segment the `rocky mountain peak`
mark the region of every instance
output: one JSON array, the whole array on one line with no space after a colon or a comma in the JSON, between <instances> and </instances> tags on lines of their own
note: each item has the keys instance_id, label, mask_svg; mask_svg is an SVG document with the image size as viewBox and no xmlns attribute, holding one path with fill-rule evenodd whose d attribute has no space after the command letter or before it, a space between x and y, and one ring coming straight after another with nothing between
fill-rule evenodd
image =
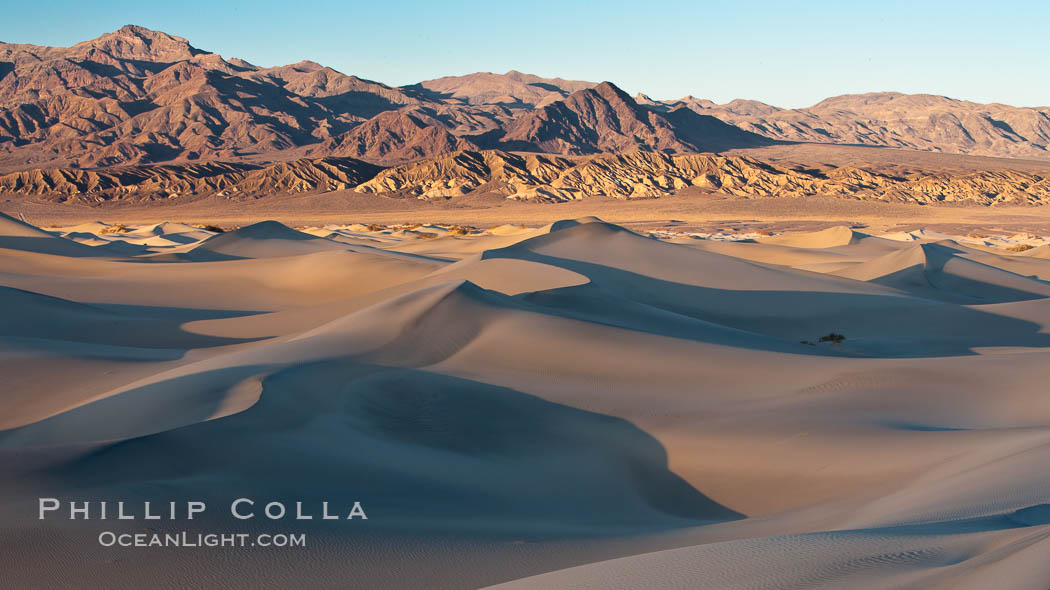
<instances>
[{"instance_id":1,"label":"rocky mountain peak","mask_svg":"<svg viewBox=\"0 0 1050 590\"><path fill-rule=\"evenodd\" d=\"M113 32L104 34L96 38L73 46L74 50L99 49L119 59L129 59L153 62L172 62L186 60L205 52L192 46L186 39L140 26L128 24Z\"/></svg>"}]
</instances>

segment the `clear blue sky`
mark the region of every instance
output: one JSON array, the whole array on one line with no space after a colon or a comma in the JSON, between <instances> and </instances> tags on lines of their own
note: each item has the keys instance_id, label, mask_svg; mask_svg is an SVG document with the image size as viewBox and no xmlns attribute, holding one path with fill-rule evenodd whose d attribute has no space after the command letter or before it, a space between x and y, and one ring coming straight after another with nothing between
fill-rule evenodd
<instances>
[{"instance_id":1,"label":"clear blue sky","mask_svg":"<svg viewBox=\"0 0 1050 590\"><path fill-rule=\"evenodd\" d=\"M5 3L0 21L0 41L65 46L132 23L188 38L196 47L266 66L311 59L345 72L397 86L435 77L483 71L502 72L513 69L540 75L598 81L609 79L632 94L641 90L660 100L691 94L720 102L746 97L785 107L808 106L830 95L874 91L926 92L971 100L1030 106L1050 106L1050 2L889 1L875 2L738 1L586 2L536 0L523 2L393 1L146 1L37 0Z\"/></svg>"}]
</instances>

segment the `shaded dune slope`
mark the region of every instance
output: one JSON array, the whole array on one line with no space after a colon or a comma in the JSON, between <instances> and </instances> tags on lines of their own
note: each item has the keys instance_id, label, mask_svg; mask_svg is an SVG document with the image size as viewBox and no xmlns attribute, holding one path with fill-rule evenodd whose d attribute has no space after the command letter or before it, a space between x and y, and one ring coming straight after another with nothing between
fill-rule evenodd
<instances>
[{"instance_id":1,"label":"shaded dune slope","mask_svg":"<svg viewBox=\"0 0 1050 590\"><path fill-rule=\"evenodd\" d=\"M888 286L926 298L957 303L998 303L1040 298L1050 296L1050 283L1026 277L963 257L967 252L953 242L917 244L847 269L835 274Z\"/></svg>"}]
</instances>

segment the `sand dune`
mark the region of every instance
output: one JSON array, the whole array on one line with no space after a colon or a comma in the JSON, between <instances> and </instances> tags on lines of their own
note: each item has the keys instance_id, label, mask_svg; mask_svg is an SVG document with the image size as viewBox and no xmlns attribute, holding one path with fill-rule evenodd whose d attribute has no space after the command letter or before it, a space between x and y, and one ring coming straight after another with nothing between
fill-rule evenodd
<instances>
[{"instance_id":1,"label":"sand dune","mask_svg":"<svg viewBox=\"0 0 1050 590\"><path fill-rule=\"evenodd\" d=\"M802 248L829 248L859 243L862 239L870 237L846 227L838 226L810 233L792 234L762 238L758 239L761 243Z\"/></svg>"},{"instance_id":2,"label":"sand dune","mask_svg":"<svg viewBox=\"0 0 1050 590\"><path fill-rule=\"evenodd\" d=\"M1038 258L1043 258L1045 259L1050 258L1050 245L1043 245L1021 253L1021 254L1029 257Z\"/></svg>"},{"instance_id":3,"label":"sand dune","mask_svg":"<svg viewBox=\"0 0 1050 590\"><path fill-rule=\"evenodd\" d=\"M841 276L882 284L930 299L963 303L994 303L1030 299L1050 296L1050 283L1027 277L964 257L967 252L951 241L918 244L883 256L836 273Z\"/></svg>"},{"instance_id":4,"label":"sand dune","mask_svg":"<svg viewBox=\"0 0 1050 590\"><path fill-rule=\"evenodd\" d=\"M104 256L106 252L97 250L92 248L47 232L4 214L0 212L0 249L19 250L25 250L37 253L50 254L72 257L85 256Z\"/></svg>"},{"instance_id":5,"label":"sand dune","mask_svg":"<svg viewBox=\"0 0 1050 590\"><path fill-rule=\"evenodd\" d=\"M192 256L225 256L229 258L263 258L279 256L292 256L332 250L347 250L344 246L326 239L299 232L273 221L265 221L241 228L234 231L216 235L208 238L188 251Z\"/></svg>"},{"instance_id":6,"label":"sand dune","mask_svg":"<svg viewBox=\"0 0 1050 590\"><path fill-rule=\"evenodd\" d=\"M650 238L592 217L535 228L335 225L297 230L268 221L218 233L174 222L117 228L99 222L46 232L5 216L0 227L0 367L5 377L0 434L0 539L18 566L8 579L68 587L97 574L80 566L118 558L120 574L103 573L108 588L138 588L190 569L231 589L295 584L314 587L427 588L1026 588L1045 590L1050 512L1050 409L1044 382L1050 353L1050 290L1039 248L1019 253L934 239L889 240L844 227L742 242ZM41 530L34 509L39 489L80 499L203 500L220 505L246 493L266 499L364 503L370 519L348 526L318 520L296 524L311 535L308 570L290 571L288 554L233 549L219 561L202 552L109 550L95 545L96 522L60 520ZM240 527L218 510L190 523L156 521L156 530L214 530ZM138 531L143 522L106 522L114 530ZM76 559L54 568L59 553Z\"/></svg>"}]
</instances>

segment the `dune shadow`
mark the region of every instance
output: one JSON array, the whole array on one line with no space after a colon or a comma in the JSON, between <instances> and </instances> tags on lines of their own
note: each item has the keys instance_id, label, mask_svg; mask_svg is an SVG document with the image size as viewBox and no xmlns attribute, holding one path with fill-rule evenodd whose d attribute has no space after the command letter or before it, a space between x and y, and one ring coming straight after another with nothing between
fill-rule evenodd
<instances>
[{"instance_id":1,"label":"dune shadow","mask_svg":"<svg viewBox=\"0 0 1050 590\"><path fill-rule=\"evenodd\" d=\"M0 285L0 300L7 305L0 309L0 336L61 341L138 349L177 350L208 348L259 341L266 338L256 337L245 338L195 333L186 329L186 323L197 321L243 317L266 312L229 310L217 310L155 306L97 303L87 304L26 290Z\"/></svg>"},{"instance_id":2,"label":"dune shadow","mask_svg":"<svg viewBox=\"0 0 1050 590\"><path fill-rule=\"evenodd\" d=\"M241 260L249 260L249 257L232 255L215 252L204 249L193 249L186 252L160 252L147 254L118 261L125 263L152 263L156 264L173 263L218 262Z\"/></svg>"},{"instance_id":3,"label":"dune shadow","mask_svg":"<svg viewBox=\"0 0 1050 590\"><path fill-rule=\"evenodd\" d=\"M812 291L738 290L703 287L659 279L605 265L545 255L526 248L513 248L486 252L485 256L516 258L567 269L591 279L588 284L515 296L540 312L681 338L766 350L784 350L804 354L841 354L888 358L971 355L976 347L1050 347L1050 336L1035 322L994 314L975 308L912 296ZM713 340L710 328L685 321L643 320L638 305L761 337L747 339L738 334L723 333ZM834 348L817 348L797 344L802 340L814 340L831 331L847 335L846 345Z\"/></svg>"},{"instance_id":4,"label":"dune shadow","mask_svg":"<svg viewBox=\"0 0 1050 590\"><path fill-rule=\"evenodd\" d=\"M360 501L369 508L369 523L447 530L471 530L513 535L529 531L555 535L594 534L687 527L744 517L710 499L669 470L666 451L658 441L626 420L555 403L517 390L420 370L379 367L341 359L288 367L266 378L257 404L237 414L105 446L46 470L46 479L70 493L78 489L178 499L188 492L218 498L246 496L292 501L321 499L336 503Z\"/></svg>"},{"instance_id":5,"label":"dune shadow","mask_svg":"<svg viewBox=\"0 0 1050 590\"><path fill-rule=\"evenodd\" d=\"M15 250L36 253L72 257L109 257L113 255L106 251L57 236L50 237L40 236L17 236L5 235L0 237L0 249Z\"/></svg>"},{"instance_id":6,"label":"dune shadow","mask_svg":"<svg viewBox=\"0 0 1050 590\"><path fill-rule=\"evenodd\" d=\"M1045 294L979 280L974 278L958 279L949 278L943 279L930 272L922 265L915 265L871 280L872 283L895 288L916 296L941 302L969 305L1025 301L1046 298ZM998 270L1005 275L1012 275L1032 282L1033 290L1050 284L1037 278L1018 275L977 262L973 262L990 269ZM951 289L951 282L959 283L966 289Z\"/></svg>"}]
</instances>

